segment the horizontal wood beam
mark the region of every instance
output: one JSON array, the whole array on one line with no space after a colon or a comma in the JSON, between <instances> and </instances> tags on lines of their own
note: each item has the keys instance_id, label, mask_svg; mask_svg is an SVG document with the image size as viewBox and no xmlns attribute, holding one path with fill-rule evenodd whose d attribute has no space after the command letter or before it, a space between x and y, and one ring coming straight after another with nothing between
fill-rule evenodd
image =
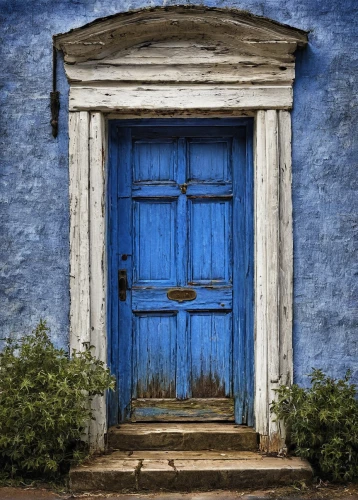
<instances>
[{"instance_id":1,"label":"horizontal wood beam","mask_svg":"<svg viewBox=\"0 0 358 500\"><path fill-rule=\"evenodd\" d=\"M186 421L234 421L234 400L231 398L191 398L187 400L167 399L160 399L152 398L148 399L132 399L132 422L147 421L177 421L181 422Z\"/></svg>"},{"instance_id":2,"label":"horizontal wood beam","mask_svg":"<svg viewBox=\"0 0 358 500\"><path fill-rule=\"evenodd\" d=\"M151 110L186 109L232 110L287 109L292 108L292 88L288 86L270 86L256 87L195 85L197 86L171 86L148 85L144 86L123 86L119 87L101 86L93 87L71 86L69 101L70 111L82 111L87 110L107 112L126 111L133 109Z\"/></svg>"},{"instance_id":3,"label":"horizontal wood beam","mask_svg":"<svg viewBox=\"0 0 358 500\"><path fill-rule=\"evenodd\" d=\"M108 84L126 82L134 84L143 82L158 83L170 82L175 83L213 83L222 85L226 83L262 85L262 81L267 85L277 85L292 86L294 78L294 69L293 64L270 64L254 66L258 62L253 59L243 64L238 63L226 64L215 63L207 64L196 63L192 65L184 64L180 65L176 64L155 63L149 64L97 64L93 61L93 65L66 65L66 73L69 81L75 83L81 83L85 86L97 86L93 84L101 82Z\"/></svg>"}]
</instances>

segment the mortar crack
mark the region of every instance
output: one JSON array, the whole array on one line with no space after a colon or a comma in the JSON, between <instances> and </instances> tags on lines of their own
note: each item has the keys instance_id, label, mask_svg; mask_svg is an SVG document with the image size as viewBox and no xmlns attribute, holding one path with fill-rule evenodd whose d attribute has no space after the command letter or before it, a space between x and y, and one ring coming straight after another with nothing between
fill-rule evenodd
<instances>
[{"instance_id":1,"label":"mortar crack","mask_svg":"<svg viewBox=\"0 0 358 500\"><path fill-rule=\"evenodd\" d=\"M139 485L139 481L140 471L143 465L143 459L142 459L140 460L139 460L137 465L135 469L135 490L137 490L138 491L140 486Z\"/></svg>"}]
</instances>

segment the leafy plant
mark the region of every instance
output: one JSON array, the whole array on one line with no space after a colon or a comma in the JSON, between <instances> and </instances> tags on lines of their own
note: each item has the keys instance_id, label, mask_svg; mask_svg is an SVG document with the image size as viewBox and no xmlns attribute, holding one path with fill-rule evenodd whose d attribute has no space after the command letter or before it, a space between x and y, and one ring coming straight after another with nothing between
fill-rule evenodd
<instances>
[{"instance_id":1,"label":"leafy plant","mask_svg":"<svg viewBox=\"0 0 358 500\"><path fill-rule=\"evenodd\" d=\"M104 363L96 359L89 349L84 352L73 352L71 359L65 351L54 347L49 338L49 331L45 322L41 321L31 335L27 335L16 341L7 338L5 347L0 356L0 466L6 477L38 477L52 479L67 471L71 463L77 463L87 455L88 450L83 440L83 433L86 425L93 416L89 402L94 396L114 387L114 381Z\"/></svg>"},{"instance_id":2,"label":"leafy plant","mask_svg":"<svg viewBox=\"0 0 358 500\"><path fill-rule=\"evenodd\" d=\"M282 386L277 390L277 400L272 402L271 411L275 413L279 420L283 420L287 427L291 442L294 447L295 454L309 460L321 476L338 481L345 481L352 480L358 477L358 403L356 399L356 385L349 383L352 374L348 371L344 379L335 379L327 376L320 370L314 369L310 375L311 387L307 389L302 388L295 384L290 387Z\"/></svg>"}]
</instances>

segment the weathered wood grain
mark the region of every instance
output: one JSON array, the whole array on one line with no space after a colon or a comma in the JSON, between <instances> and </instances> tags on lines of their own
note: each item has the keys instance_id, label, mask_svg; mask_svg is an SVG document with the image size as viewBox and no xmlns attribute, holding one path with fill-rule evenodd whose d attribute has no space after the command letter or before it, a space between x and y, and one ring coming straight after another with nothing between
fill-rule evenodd
<instances>
[{"instance_id":1,"label":"weathered wood grain","mask_svg":"<svg viewBox=\"0 0 358 500\"><path fill-rule=\"evenodd\" d=\"M198 61L210 63L231 62L242 62L249 61L251 56L257 58L256 62L263 63L267 60L273 63L278 61L285 62L294 62L293 54L297 47L296 42L288 41L267 40L265 41L245 40L238 36L228 37L228 33L211 32L207 35L201 35L197 33L190 33L168 34L158 33L150 39L146 33L147 42L141 43L134 32L126 40L114 45L110 55L95 59L99 64L108 62L112 63L122 59L124 63L138 63L140 58L148 63L160 61L174 64L168 55L172 55L174 60L179 64L188 64ZM92 64L91 60L84 63Z\"/></svg>"},{"instance_id":2,"label":"weathered wood grain","mask_svg":"<svg viewBox=\"0 0 358 500\"><path fill-rule=\"evenodd\" d=\"M256 370L256 427L261 436L260 447L263 451L278 452L284 444L284 429L281 423L274 421L275 417L269 411L270 402L275 398L275 390L282 383L292 383L292 211L291 188L291 137L290 116L289 112L258 111L256 123L256 188L255 192L256 220L255 238L256 242L256 276L255 280L256 308L256 348L255 352Z\"/></svg>"},{"instance_id":3,"label":"weathered wood grain","mask_svg":"<svg viewBox=\"0 0 358 500\"><path fill-rule=\"evenodd\" d=\"M80 310L79 293L79 278L78 259L80 254L78 229L79 223L79 167L78 150L80 149L79 118L79 113L69 113L69 187L70 209L70 350L75 349L80 350L81 340L77 334Z\"/></svg>"},{"instance_id":4,"label":"weathered wood grain","mask_svg":"<svg viewBox=\"0 0 358 500\"><path fill-rule=\"evenodd\" d=\"M134 311L146 311L149 307L154 309L156 308L165 311L180 310L184 311L188 309L188 302L173 302L167 298L167 291L172 288L165 288L154 290L149 286L147 290L144 286L143 288L134 288L132 291L132 305ZM232 288L216 287L211 286L205 287L201 287L189 285L191 289L195 290L197 294L194 305L196 310L201 310L205 311L209 309L224 310L232 310Z\"/></svg>"},{"instance_id":5,"label":"weathered wood grain","mask_svg":"<svg viewBox=\"0 0 358 500\"><path fill-rule=\"evenodd\" d=\"M291 86L269 87L211 86L207 85L195 86L174 86L145 85L141 86L100 87L72 86L70 90L69 104L72 111L89 110L106 111L129 111L134 108L163 110L168 109L198 109L225 110L236 109L290 109L292 105L292 90Z\"/></svg>"},{"instance_id":6,"label":"weathered wood grain","mask_svg":"<svg viewBox=\"0 0 358 500\"><path fill-rule=\"evenodd\" d=\"M192 398L187 400L167 399L138 399L132 400L132 422L157 421L228 421L234 421L234 400L231 398Z\"/></svg>"},{"instance_id":7,"label":"weathered wood grain","mask_svg":"<svg viewBox=\"0 0 358 500\"><path fill-rule=\"evenodd\" d=\"M90 332L90 280L89 225L89 153L88 149L89 133L89 114L85 112L69 113L69 132L70 136L69 149L69 166L70 222L70 350L82 351L89 348L91 339ZM88 440L90 423L84 430L84 434Z\"/></svg>"},{"instance_id":8,"label":"weathered wood grain","mask_svg":"<svg viewBox=\"0 0 358 500\"><path fill-rule=\"evenodd\" d=\"M134 38L138 42L151 40L153 36L164 38L181 36L184 32L189 37L195 35L199 40L205 37L214 38L218 36L220 40L226 39L234 45L236 41L261 42L291 42L303 47L307 42L307 34L302 31L280 24L265 18L251 15L246 12L214 8L190 7L166 7L121 14L107 18L61 35L54 37L56 47L64 51L67 60L72 62L81 58L85 60L92 57L102 57L112 50L116 43L122 46L126 44L130 45Z\"/></svg>"},{"instance_id":9,"label":"weathered wood grain","mask_svg":"<svg viewBox=\"0 0 358 500\"><path fill-rule=\"evenodd\" d=\"M105 202L104 198L105 188L105 123L102 113L90 113L89 142L89 160L90 164L89 179L89 213L90 235L90 318L91 345L94 349L95 356L103 362L107 362L106 301L106 272L102 272L106 269L105 234ZM93 448L103 450L105 445L104 440L106 429L106 397L97 395L93 400L92 405L94 412L95 421L91 420L90 429L90 443Z\"/></svg>"},{"instance_id":10,"label":"weathered wood grain","mask_svg":"<svg viewBox=\"0 0 358 500\"><path fill-rule=\"evenodd\" d=\"M278 116L279 176L280 176L279 187L279 198L280 202L279 215L279 248L280 252L279 257L279 347L280 384L284 384L289 385L293 383L293 351L292 340L293 318L293 239L292 216L292 195L291 191L292 177L291 142L291 113L279 111ZM286 434L286 429L282 422L278 422L278 435L275 448L271 438L270 448L279 450L284 446Z\"/></svg>"},{"instance_id":11,"label":"weathered wood grain","mask_svg":"<svg viewBox=\"0 0 358 500\"><path fill-rule=\"evenodd\" d=\"M69 151L70 173L70 183L69 187L70 195L70 270L71 280L70 284L71 306L70 312L71 322L71 349L83 350L90 346L90 288L89 265L89 195L88 191L89 179L89 155L88 151L89 129L89 115L86 111L79 113L70 113L69 121L70 137Z\"/></svg>"},{"instance_id":12,"label":"weathered wood grain","mask_svg":"<svg viewBox=\"0 0 358 500\"><path fill-rule=\"evenodd\" d=\"M248 118L246 117L254 118L257 113L253 110L215 110L213 113L210 109L202 110L192 110L188 109L176 110L142 110L139 108L133 109L121 112L112 112L106 113L106 117L108 120L117 119L123 119L152 118L227 118L241 118L239 117Z\"/></svg>"},{"instance_id":13,"label":"weathered wood grain","mask_svg":"<svg viewBox=\"0 0 358 500\"><path fill-rule=\"evenodd\" d=\"M266 331L268 347L268 396L269 404L276 396L275 390L280 385L280 365L278 361L280 357L279 334L279 163L278 140L278 121L277 112L269 109L266 113L266 203L266 246L267 250L266 267L267 278L266 295ZM273 437L277 432L277 425L274 417L268 409L269 425L269 432L271 444L273 444ZM270 448L271 452L275 450Z\"/></svg>"},{"instance_id":14,"label":"weathered wood grain","mask_svg":"<svg viewBox=\"0 0 358 500\"><path fill-rule=\"evenodd\" d=\"M199 59L186 64L173 61L173 55L167 54L168 62L157 60L136 60L90 61L82 64L72 65L66 65L66 73L70 83L77 83L81 82L86 85L101 82L154 82L159 83L163 82L192 83L231 83L261 85L265 83L273 85L292 85L294 78L294 65L289 62L275 61L271 62L259 57L247 57L241 56L241 61L234 58L225 62L219 59L218 61L208 59L203 61Z\"/></svg>"},{"instance_id":15,"label":"weathered wood grain","mask_svg":"<svg viewBox=\"0 0 358 500\"><path fill-rule=\"evenodd\" d=\"M291 142L291 116L289 112L281 111L278 113L279 123L279 152L280 174L280 210L279 214L280 228L280 286L279 318L280 328L280 369L281 383L289 385L293 382L292 321L293 265L293 241L292 218L292 195L291 191L292 177Z\"/></svg>"},{"instance_id":16,"label":"weathered wood grain","mask_svg":"<svg viewBox=\"0 0 358 500\"><path fill-rule=\"evenodd\" d=\"M254 181L255 187L255 301L255 404L256 430L262 435L268 435L268 407L267 403L268 397L267 375L268 365L267 335L266 328L266 303L267 273L266 264L267 258L266 235L266 123L266 111L259 111L256 117L255 140L255 177Z\"/></svg>"},{"instance_id":17,"label":"weathered wood grain","mask_svg":"<svg viewBox=\"0 0 358 500\"><path fill-rule=\"evenodd\" d=\"M203 65L211 65L214 70L216 64L227 66L236 64L238 68L245 68L251 65L259 71L259 66L279 67L287 64L289 68L294 66L294 55L290 53L296 47L286 42L275 42L259 43L235 40L235 45L225 41L204 39L193 39L190 35L183 37L174 37L163 40L159 38L146 43L139 43L134 39L128 48L123 47L100 59L95 59L77 63L79 67L87 68L96 64L100 66L132 65L137 66L141 63L145 66L161 64L165 66L172 66L176 65L194 69L196 63Z\"/></svg>"}]
</instances>

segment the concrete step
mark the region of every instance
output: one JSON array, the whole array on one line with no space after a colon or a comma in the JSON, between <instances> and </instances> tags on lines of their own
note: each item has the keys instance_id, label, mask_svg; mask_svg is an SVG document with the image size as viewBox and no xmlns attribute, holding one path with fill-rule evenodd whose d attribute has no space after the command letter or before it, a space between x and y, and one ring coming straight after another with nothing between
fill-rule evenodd
<instances>
[{"instance_id":1,"label":"concrete step","mask_svg":"<svg viewBox=\"0 0 358 500\"><path fill-rule=\"evenodd\" d=\"M308 463L298 458L287 459L263 457L257 453L232 451L228 452L219 451L199 452L163 450L165 451L156 451L114 452L95 459L90 463L74 468L69 472L72 492L86 492L95 491L112 492L135 491L186 491L219 489L262 488L291 484L295 481L308 480L312 479L312 470Z\"/></svg>"},{"instance_id":2,"label":"concrete step","mask_svg":"<svg viewBox=\"0 0 358 500\"><path fill-rule=\"evenodd\" d=\"M181 424L167 423L150 423L142 424L137 423L133 424L124 424L110 429L108 435L108 449L121 450L178 450L187 451L210 450L210 449L219 450L256 451L258 447L258 435L252 428L228 423L185 423Z\"/></svg>"}]
</instances>

